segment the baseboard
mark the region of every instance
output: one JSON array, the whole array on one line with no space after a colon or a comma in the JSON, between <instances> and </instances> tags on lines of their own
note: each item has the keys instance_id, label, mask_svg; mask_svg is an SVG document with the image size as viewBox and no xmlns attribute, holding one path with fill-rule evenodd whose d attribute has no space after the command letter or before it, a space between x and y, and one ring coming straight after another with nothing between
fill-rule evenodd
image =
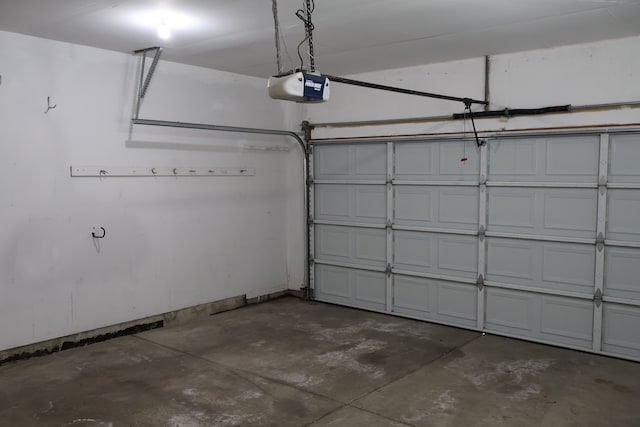
<instances>
[{"instance_id":1,"label":"baseboard","mask_svg":"<svg viewBox=\"0 0 640 427\"><path fill-rule=\"evenodd\" d=\"M287 295L295 297L300 299L304 299L306 298L305 293L304 291L300 290L289 289L286 291Z\"/></svg>"},{"instance_id":2,"label":"baseboard","mask_svg":"<svg viewBox=\"0 0 640 427\"><path fill-rule=\"evenodd\" d=\"M46 355L77 347L93 344L122 336L135 334L148 330L179 325L188 322L206 318L212 315L242 307L251 304L261 303L288 295L288 291L281 291L273 293L257 296L250 299L245 295L238 296L185 308L157 315L151 316L61 337L23 346L0 351L0 366L4 364Z\"/></svg>"},{"instance_id":3,"label":"baseboard","mask_svg":"<svg viewBox=\"0 0 640 427\"><path fill-rule=\"evenodd\" d=\"M257 304L282 297L288 295L287 290L282 290L284 291L280 291L264 295L257 296L246 300L247 304Z\"/></svg>"}]
</instances>

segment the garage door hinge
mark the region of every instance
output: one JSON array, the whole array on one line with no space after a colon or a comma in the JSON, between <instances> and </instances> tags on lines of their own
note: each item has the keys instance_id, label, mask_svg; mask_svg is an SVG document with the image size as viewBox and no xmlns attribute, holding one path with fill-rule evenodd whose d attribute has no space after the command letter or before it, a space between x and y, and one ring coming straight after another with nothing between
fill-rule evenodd
<instances>
[{"instance_id":1,"label":"garage door hinge","mask_svg":"<svg viewBox=\"0 0 640 427\"><path fill-rule=\"evenodd\" d=\"M310 186L314 184L314 182L313 178L309 178L308 180L307 178L307 185Z\"/></svg>"},{"instance_id":2,"label":"garage door hinge","mask_svg":"<svg viewBox=\"0 0 640 427\"><path fill-rule=\"evenodd\" d=\"M392 229L393 224L391 220L389 220L391 219L387 220L386 225L386 229L388 230Z\"/></svg>"},{"instance_id":3,"label":"garage door hinge","mask_svg":"<svg viewBox=\"0 0 640 427\"><path fill-rule=\"evenodd\" d=\"M605 240L604 236L602 232L601 232L597 235L596 240L596 245L599 252L601 252L603 249L605 244Z\"/></svg>"},{"instance_id":4,"label":"garage door hinge","mask_svg":"<svg viewBox=\"0 0 640 427\"><path fill-rule=\"evenodd\" d=\"M600 307L603 301L603 294L601 290L599 289L597 289L594 295L593 299L596 305L596 307Z\"/></svg>"},{"instance_id":5,"label":"garage door hinge","mask_svg":"<svg viewBox=\"0 0 640 427\"><path fill-rule=\"evenodd\" d=\"M386 267L385 272L388 278L389 277L390 277L392 273L392 267L390 263L388 263Z\"/></svg>"},{"instance_id":6,"label":"garage door hinge","mask_svg":"<svg viewBox=\"0 0 640 427\"><path fill-rule=\"evenodd\" d=\"M483 241L486 234L485 226L481 225L478 231L478 236L480 239L480 241Z\"/></svg>"},{"instance_id":7,"label":"garage door hinge","mask_svg":"<svg viewBox=\"0 0 640 427\"><path fill-rule=\"evenodd\" d=\"M308 263L311 267L312 266L315 264L315 260L312 258L311 257L308 261Z\"/></svg>"},{"instance_id":8,"label":"garage door hinge","mask_svg":"<svg viewBox=\"0 0 640 427\"><path fill-rule=\"evenodd\" d=\"M487 181L487 180L486 176L482 175L479 180L479 185L486 185Z\"/></svg>"},{"instance_id":9,"label":"garage door hinge","mask_svg":"<svg viewBox=\"0 0 640 427\"><path fill-rule=\"evenodd\" d=\"M314 224L314 220L313 216L309 216L307 220L307 224L308 226L312 226Z\"/></svg>"},{"instance_id":10,"label":"garage door hinge","mask_svg":"<svg viewBox=\"0 0 640 427\"><path fill-rule=\"evenodd\" d=\"M479 292L480 291L482 291L484 287L484 278L482 274L480 274L477 279L477 284Z\"/></svg>"}]
</instances>

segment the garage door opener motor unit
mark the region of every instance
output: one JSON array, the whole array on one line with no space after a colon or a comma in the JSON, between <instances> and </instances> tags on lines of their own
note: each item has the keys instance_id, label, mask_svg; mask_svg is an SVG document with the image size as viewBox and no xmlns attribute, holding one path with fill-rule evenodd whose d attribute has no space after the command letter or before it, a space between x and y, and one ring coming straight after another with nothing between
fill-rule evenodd
<instances>
[{"instance_id":1,"label":"garage door opener motor unit","mask_svg":"<svg viewBox=\"0 0 640 427\"><path fill-rule=\"evenodd\" d=\"M330 95L330 83L328 78L315 73L309 73L300 71L283 76L274 76L268 79L268 93L271 98L300 102L323 102L328 100Z\"/></svg>"},{"instance_id":2,"label":"garage door opener motor unit","mask_svg":"<svg viewBox=\"0 0 640 427\"><path fill-rule=\"evenodd\" d=\"M304 23L305 37L298 45L298 56L300 60L300 67L284 73L281 58L280 41L281 37L277 7L277 0L272 0L272 4L275 32L275 39L278 74L268 79L268 93L271 98L290 101L310 103L328 101L330 94L330 82L328 78L315 71L315 60L314 55L313 32L314 27L312 23L311 16L315 8L314 0L305 0L306 9L297 9L295 15ZM300 49L306 42L308 46L308 66L305 67L303 56Z\"/></svg>"}]
</instances>

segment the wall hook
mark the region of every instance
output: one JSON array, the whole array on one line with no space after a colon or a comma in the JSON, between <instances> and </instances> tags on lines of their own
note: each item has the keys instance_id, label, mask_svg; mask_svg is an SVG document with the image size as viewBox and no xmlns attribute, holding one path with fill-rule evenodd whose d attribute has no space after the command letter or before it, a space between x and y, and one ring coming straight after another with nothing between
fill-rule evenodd
<instances>
[{"instance_id":1,"label":"wall hook","mask_svg":"<svg viewBox=\"0 0 640 427\"><path fill-rule=\"evenodd\" d=\"M97 235L94 230L94 232L91 233L93 238L97 239L101 239L105 237L106 235L106 231L104 227L100 227L100 228L102 231L102 235ZM95 226L94 229L95 230Z\"/></svg>"},{"instance_id":2,"label":"wall hook","mask_svg":"<svg viewBox=\"0 0 640 427\"><path fill-rule=\"evenodd\" d=\"M50 98L48 95L47 100L47 110L43 113L46 114L50 111L48 110L55 109L57 106L57 104L55 104L52 106L50 102Z\"/></svg>"}]
</instances>

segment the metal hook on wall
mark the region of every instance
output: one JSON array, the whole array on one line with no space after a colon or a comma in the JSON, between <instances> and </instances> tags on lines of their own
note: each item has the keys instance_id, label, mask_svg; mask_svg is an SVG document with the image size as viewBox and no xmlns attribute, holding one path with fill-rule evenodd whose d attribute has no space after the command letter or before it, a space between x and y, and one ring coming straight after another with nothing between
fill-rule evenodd
<instances>
[{"instance_id":1,"label":"metal hook on wall","mask_svg":"<svg viewBox=\"0 0 640 427\"><path fill-rule=\"evenodd\" d=\"M94 232L91 233L93 238L97 239L101 239L105 237L106 235L106 231L104 227L100 227L100 228L102 231L102 235L97 235L94 230ZM95 230L95 226L94 229Z\"/></svg>"},{"instance_id":2,"label":"metal hook on wall","mask_svg":"<svg viewBox=\"0 0 640 427\"><path fill-rule=\"evenodd\" d=\"M52 106L50 102L50 96L48 96L47 99L47 110L43 113L46 114L50 111L48 110L55 109L57 106L57 104L55 104Z\"/></svg>"}]
</instances>

